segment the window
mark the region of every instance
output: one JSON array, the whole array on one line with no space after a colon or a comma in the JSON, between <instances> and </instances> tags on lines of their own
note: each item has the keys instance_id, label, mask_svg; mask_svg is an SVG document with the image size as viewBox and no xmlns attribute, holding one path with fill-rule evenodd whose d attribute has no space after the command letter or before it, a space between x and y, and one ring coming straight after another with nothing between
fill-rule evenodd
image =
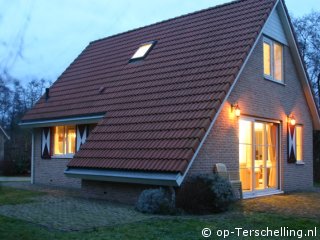
<instances>
[{"instance_id":1,"label":"window","mask_svg":"<svg viewBox=\"0 0 320 240\"><path fill-rule=\"evenodd\" d=\"M297 130L295 130L296 142L295 140L296 146L296 159L298 163L301 162L303 162L303 155L302 151L303 153L302 142L302 126L300 125L296 125L295 129Z\"/></svg>"},{"instance_id":2,"label":"window","mask_svg":"<svg viewBox=\"0 0 320 240\"><path fill-rule=\"evenodd\" d=\"M150 52L152 48L155 44L157 42L153 41L151 42L145 43L141 45L131 58L130 61L131 63L131 61L140 60L146 57L149 52Z\"/></svg>"},{"instance_id":3,"label":"window","mask_svg":"<svg viewBox=\"0 0 320 240\"><path fill-rule=\"evenodd\" d=\"M57 126L53 128L53 155L56 156L66 156L70 155L71 156L75 153L76 127L74 126Z\"/></svg>"},{"instance_id":4,"label":"window","mask_svg":"<svg viewBox=\"0 0 320 240\"><path fill-rule=\"evenodd\" d=\"M279 172L278 161L279 124L275 123L258 121L247 119L239 119L239 172L243 191L251 191L273 189L278 189L278 174Z\"/></svg>"},{"instance_id":5,"label":"window","mask_svg":"<svg viewBox=\"0 0 320 240\"><path fill-rule=\"evenodd\" d=\"M269 39L265 38L263 42L263 52L264 72L264 76L268 79L276 81L283 82L283 46L280 44L276 42Z\"/></svg>"}]
</instances>

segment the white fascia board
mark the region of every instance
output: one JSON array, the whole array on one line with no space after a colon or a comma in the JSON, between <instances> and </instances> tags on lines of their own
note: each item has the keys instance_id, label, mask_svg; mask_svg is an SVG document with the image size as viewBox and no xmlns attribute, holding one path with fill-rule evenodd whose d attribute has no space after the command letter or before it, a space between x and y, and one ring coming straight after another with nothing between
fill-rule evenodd
<instances>
[{"instance_id":1,"label":"white fascia board","mask_svg":"<svg viewBox=\"0 0 320 240\"><path fill-rule=\"evenodd\" d=\"M44 120L23 122L19 123L20 126L24 128L28 128L45 127L55 126L59 124L67 125L68 124L83 124L96 123L104 117L106 115L97 115L93 116L78 117L70 118L62 118L58 119Z\"/></svg>"},{"instance_id":2,"label":"white fascia board","mask_svg":"<svg viewBox=\"0 0 320 240\"><path fill-rule=\"evenodd\" d=\"M166 186L178 186L181 184L178 184L181 174L179 173L169 173L147 172L125 171L103 169L99 170L98 169L82 168L67 168L64 172L65 175L69 177L78 178L89 180L116 182L132 183L153 185Z\"/></svg>"}]
</instances>

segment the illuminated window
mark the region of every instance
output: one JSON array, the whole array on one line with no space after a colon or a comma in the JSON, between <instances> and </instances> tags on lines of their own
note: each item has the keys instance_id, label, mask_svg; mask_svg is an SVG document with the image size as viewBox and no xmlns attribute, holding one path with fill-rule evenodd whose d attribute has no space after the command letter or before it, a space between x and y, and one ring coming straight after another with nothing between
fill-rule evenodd
<instances>
[{"instance_id":1,"label":"illuminated window","mask_svg":"<svg viewBox=\"0 0 320 240\"><path fill-rule=\"evenodd\" d=\"M54 126L53 143L53 155L57 156L62 155L73 155L75 152L75 147L76 131L76 127L74 126L56 126L55 128Z\"/></svg>"},{"instance_id":2,"label":"illuminated window","mask_svg":"<svg viewBox=\"0 0 320 240\"><path fill-rule=\"evenodd\" d=\"M280 44L273 41L269 39L265 38L263 42L263 46L264 76L268 79L283 82L283 46Z\"/></svg>"},{"instance_id":3,"label":"illuminated window","mask_svg":"<svg viewBox=\"0 0 320 240\"><path fill-rule=\"evenodd\" d=\"M268 76L271 76L271 47L269 43L264 42L263 44L264 60L264 74Z\"/></svg>"},{"instance_id":4,"label":"illuminated window","mask_svg":"<svg viewBox=\"0 0 320 240\"><path fill-rule=\"evenodd\" d=\"M302 126L300 125L296 125L296 132L295 130L296 136L296 158L297 162L302 162L303 160L303 155L302 151L303 153L302 144Z\"/></svg>"},{"instance_id":5,"label":"illuminated window","mask_svg":"<svg viewBox=\"0 0 320 240\"><path fill-rule=\"evenodd\" d=\"M154 41L146 43L145 43L141 45L131 58L130 61L140 60L146 57L147 55L151 50L153 46L154 46L156 42Z\"/></svg>"}]
</instances>

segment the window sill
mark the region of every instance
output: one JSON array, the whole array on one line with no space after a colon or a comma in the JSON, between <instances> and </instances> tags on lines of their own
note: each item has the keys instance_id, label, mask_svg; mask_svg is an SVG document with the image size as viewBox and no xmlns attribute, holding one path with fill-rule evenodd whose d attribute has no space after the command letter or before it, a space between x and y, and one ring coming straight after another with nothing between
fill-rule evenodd
<instances>
[{"instance_id":1,"label":"window sill","mask_svg":"<svg viewBox=\"0 0 320 240\"><path fill-rule=\"evenodd\" d=\"M74 156L74 154L67 154L65 155L55 155L51 156L51 159L72 159Z\"/></svg>"},{"instance_id":2,"label":"window sill","mask_svg":"<svg viewBox=\"0 0 320 240\"><path fill-rule=\"evenodd\" d=\"M265 80L273 82L279 84L283 86L286 86L286 84L282 81L275 80L269 77L265 76L264 77Z\"/></svg>"},{"instance_id":3,"label":"window sill","mask_svg":"<svg viewBox=\"0 0 320 240\"><path fill-rule=\"evenodd\" d=\"M298 161L297 160L296 165L305 165L305 162L303 161Z\"/></svg>"}]
</instances>

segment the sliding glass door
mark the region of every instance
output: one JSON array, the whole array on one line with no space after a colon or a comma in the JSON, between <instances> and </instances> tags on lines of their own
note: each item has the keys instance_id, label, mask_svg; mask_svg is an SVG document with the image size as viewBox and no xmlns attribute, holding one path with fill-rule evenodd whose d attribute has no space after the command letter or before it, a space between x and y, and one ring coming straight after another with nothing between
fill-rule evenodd
<instances>
[{"instance_id":1,"label":"sliding glass door","mask_svg":"<svg viewBox=\"0 0 320 240\"><path fill-rule=\"evenodd\" d=\"M262 122L246 120L241 119L239 122L239 156L240 178L242 185L243 191L253 191L271 189L278 189L278 131L279 125L275 123Z\"/></svg>"}]
</instances>

